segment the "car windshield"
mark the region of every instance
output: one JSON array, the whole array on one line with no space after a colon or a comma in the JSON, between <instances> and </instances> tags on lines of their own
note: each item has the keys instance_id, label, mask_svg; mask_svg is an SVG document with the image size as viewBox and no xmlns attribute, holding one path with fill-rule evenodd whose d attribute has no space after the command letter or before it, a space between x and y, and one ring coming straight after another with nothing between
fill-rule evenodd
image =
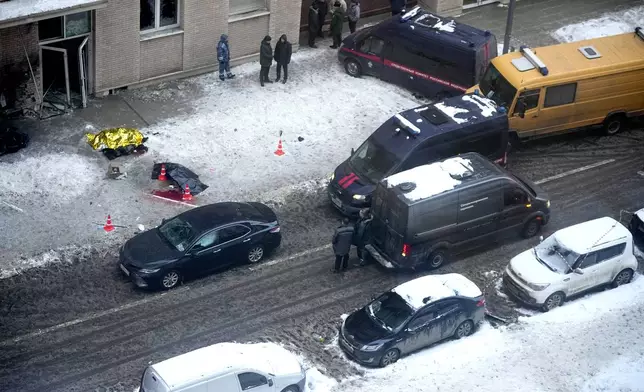
<instances>
[{"instance_id":1,"label":"car windshield","mask_svg":"<svg viewBox=\"0 0 644 392\"><path fill-rule=\"evenodd\" d=\"M396 293L391 292L383 295L371 303L367 307L367 313L374 322L384 328L391 331L395 331L402 327L411 317L413 314L413 309Z\"/></svg>"},{"instance_id":2,"label":"car windshield","mask_svg":"<svg viewBox=\"0 0 644 392\"><path fill-rule=\"evenodd\" d=\"M349 164L357 174L365 177L373 183L377 183L382 180L389 171L396 165L397 161L396 157L385 149L380 145L373 142L370 138L364 143L358 149L349 159Z\"/></svg>"},{"instance_id":3,"label":"car windshield","mask_svg":"<svg viewBox=\"0 0 644 392\"><path fill-rule=\"evenodd\" d=\"M159 227L159 231L162 237L178 250L183 252L190 243L195 238L196 234L195 231L189 223L177 217L176 217L164 223Z\"/></svg>"},{"instance_id":4,"label":"car windshield","mask_svg":"<svg viewBox=\"0 0 644 392\"><path fill-rule=\"evenodd\" d=\"M516 88L514 88L492 64L490 64L479 84L480 92L486 97L493 100L500 106L504 106L506 109L510 107L517 92Z\"/></svg>"},{"instance_id":5,"label":"car windshield","mask_svg":"<svg viewBox=\"0 0 644 392\"><path fill-rule=\"evenodd\" d=\"M534 248L535 255L537 260L555 272L562 274L566 274L570 272L573 266L578 259L580 255L570 249L556 240L555 235L552 235Z\"/></svg>"}]
</instances>

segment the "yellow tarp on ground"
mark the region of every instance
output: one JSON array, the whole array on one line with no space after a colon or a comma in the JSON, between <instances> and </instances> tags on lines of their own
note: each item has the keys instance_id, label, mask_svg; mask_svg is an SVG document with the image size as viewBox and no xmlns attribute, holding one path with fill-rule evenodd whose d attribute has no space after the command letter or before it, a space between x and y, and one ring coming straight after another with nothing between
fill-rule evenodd
<instances>
[{"instance_id":1,"label":"yellow tarp on ground","mask_svg":"<svg viewBox=\"0 0 644 392\"><path fill-rule=\"evenodd\" d=\"M142 143L144 136L137 129L129 128L113 128L104 130L96 134L87 133L86 135L88 142L94 150L106 148L115 149L119 147L124 147L130 145L138 146Z\"/></svg>"}]
</instances>

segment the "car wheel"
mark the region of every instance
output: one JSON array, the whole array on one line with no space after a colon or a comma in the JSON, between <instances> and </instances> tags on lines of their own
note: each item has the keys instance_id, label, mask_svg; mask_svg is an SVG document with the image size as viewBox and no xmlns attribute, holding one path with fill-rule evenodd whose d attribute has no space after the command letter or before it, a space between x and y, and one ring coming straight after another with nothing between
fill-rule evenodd
<instances>
[{"instance_id":1,"label":"car wheel","mask_svg":"<svg viewBox=\"0 0 644 392\"><path fill-rule=\"evenodd\" d=\"M388 349L383 355L380 361L380 365L381 367L385 367L394 363L397 362L400 356L400 352L396 349Z\"/></svg>"},{"instance_id":2,"label":"car wheel","mask_svg":"<svg viewBox=\"0 0 644 392\"><path fill-rule=\"evenodd\" d=\"M446 263L447 261L447 255L446 251L442 250L438 250L433 252L432 252L428 258L427 263L428 267L431 269L436 269L440 267Z\"/></svg>"},{"instance_id":3,"label":"car wheel","mask_svg":"<svg viewBox=\"0 0 644 392\"><path fill-rule=\"evenodd\" d=\"M181 278L180 274L176 271L173 270L166 273L161 279L161 285L163 289L171 289L178 285L181 279Z\"/></svg>"},{"instance_id":4,"label":"car wheel","mask_svg":"<svg viewBox=\"0 0 644 392\"><path fill-rule=\"evenodd\" d=\"M542 306L542 311L547 312L553 309L562 305L563 305L565 298L564 294L560 292L556 292L548 297Z\"/></svg>"},{"instance_id":5,"label":"car wheel","mask_svg":"<svg viewBox=\"0 0 644 392\"><path fill-rule=\"evenodd\" d=\"M464 337L468 336L472 334L474 330L474 325L472 321L468 320L460 324L457 328L455 332L454 336L456 339L460 339Z\"/></svg>"},{"instance_id":6,"label":"car wheel","mask_svg":"<svg viewBox=\"0 0 644 392\"><path fill-rule=\"evenodd\" d=\"M351 76L356 77L360 77L362 73L361 74L361 69L360 65L356 60L352 59L347 59L345 62L344 67L345 65L345 71Z\"/></svg>"},{"instance_id":7,"label":"car wheel","mask_svg":"<svg viewBox=\"0 0 644 392\"><path fill-rule=\"evenodd\" d=\"M522 236L525 238L529 238L533 237L538 233L541 228L541 222L536 219L532 219L524 225L524 227L522 231Z\"/></svg>"},{"instance_id":8,"label":"car wheel","mask_svg":"<svg viewBox=\"0 0 644 392\"><path fill-rule=\"evenodd\" d=\"M604 121L603 128L605 133L610 136L614 135L618 133L622 130L624 123L624 117L620 115L615 115L608 118Z\"/></svg>"},{"instance_id":9,"label":"car wheel","mask_svg":"<svg viewBox=\"0 0 644 392\"><path fill-rule=\"evenodd\" d=\"M264 255L264 249L262 245L256 245L252 247L251 247L248 252L247 257L248 262L252 264L255 264L259 262L263 259Z\"/></svg>"},{"instance_id":10,"label":"car wheel","mask_svg":"<svg viewBox=\"0 0 644 392\"><path fill-rule=\"evenodd\" d=\"M296 386L292 385L283 389L281 392L299 392L299 388Z\"/></svg>"},{"instance_id":11,"label":"car wheel","mask_svg":"<svg viewBox=\"0 0 644 392\"><path fill-rule=\"evenodd\" d=\"M622 285L630 283L632 279L633 275L633 271L630 269L625 269L620 272L617 275L613 280L611 284L611 287L616 288Z\"/></svg>"}]
</instances>

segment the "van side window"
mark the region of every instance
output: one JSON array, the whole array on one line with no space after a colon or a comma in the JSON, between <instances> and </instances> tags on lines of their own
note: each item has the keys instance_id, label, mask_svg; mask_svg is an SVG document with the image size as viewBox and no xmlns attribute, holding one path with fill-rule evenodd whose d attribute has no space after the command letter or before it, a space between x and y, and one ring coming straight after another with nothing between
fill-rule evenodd
<instances>
[{"instance_id":1,"label":"van side window","mask_svg":"<svg viewBox=\"0 0 644 392\"><path fill-rule=\"evenodd\" d=\"M363 41L360 45L359 50L364 53L368 53L377 55L381 55L385 44L383 40L378 38L374 36L370 36Z\"/></svg>"},{"instance_id":2,"label":"van side window","mask_svg":"<svg viewBox=\"0 0 644 392\"><path fill-rule=\"evenodd\" d=\"M577 268L581 268L583 269L591 267L597 264L598 262L598 252L592 252L587 254L580 257Z\"/></svg>"},{"instance_id":3,"label":"van side window","mask_svg":"<svg viewBox=\"0 0 644 392\"><path fill-rule=\"evenodd\" d=\"M571 83L564 85L549 87L546 90L544 105L545 108L569 104L574 102L576 94L577 83Z\"/></svg>"},{"instance_id":4,"label":"van side window","mask_svg":"<svg viewBox=\"0 0 644 392\"><path fill-rule=\"evenodd\" d=\"M243 391L248 390L264 385L268 384L267 378L262 375L256 373L248 372L238 374L239 382Z\"/></svg>"},{"instance_id":5,"label":"van side window","mask_svg":"<svg viewBox=\"0 0 644 392\"><path fill-rule=\"evenodd\" d=\"M529 201L526 193L520 188L516 187L506 187L504 190L504 204L507 208L507 206L511 206L525 204Z\"/></svg>"},{"instance_id":6,"label":"van side window","mask_svg":"<svg viewBox=\"0 0 644 392\"><path fill-rule=\"evenodd\" d=\"M617 256L622 254L624 251L626 246L625 242L621 244L615 245L602 250L598 251L598 262L600 262L611 259Z\"/></svg>"},{"instance_id":7,"label":"van side window","mask_svg":"<svg viewBox=\"0 0 644 392\"><path fill-rule=\"evenodd\" d=\"M540 89L536 89L534 90L530 90L522 92L519 96L517 101L517 105L515 105L515 109L513 114L519 113L521 110L526 111L536 108L538 106L540 93ZM523 108L520 108L519 101L523 102Z\"/></svg>"}]
</instances>

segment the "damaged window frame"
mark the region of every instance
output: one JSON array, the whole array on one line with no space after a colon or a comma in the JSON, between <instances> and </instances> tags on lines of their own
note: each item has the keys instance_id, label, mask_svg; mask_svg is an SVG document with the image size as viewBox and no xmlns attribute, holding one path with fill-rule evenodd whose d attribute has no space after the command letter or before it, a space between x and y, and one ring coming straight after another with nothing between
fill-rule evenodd
<instances>
[{"instance_id":1,"label":"damaged window frame","mask_svg":"<svg viewBox=\"0 0 644 392\"><path fill-rule=\"evenodd\" d=\"M38 22L39 29L38 34L38 39L40 44L47 44L62 41L70 38L85 37L90 35L93 28L93 15L91 11L85 11L83 12L75 13L52 18L47 19ZM81 16L84 15L87 21L88 27L86 32L77 34L70 34L68 29L69 19ZM53 37L41 37L41 33L44 29L41 29L43 23L56 21L57 19L60 24L60 31L62 35L60 35Z\"/></svg>"},{"instance_id":2,"label":"damaged window frame","mask_svg":"<svg viewBox=\"0 0 644 392\"><path fill-rule=\"evenodd\" d=\"M181 24L181 0L145 0L141 0L139 12L140 16L139 21L139 30L142 35L179 28ZM176 22L168 25L161 25L162 21L160 17L164 3L169 2L174 1L176 9ZM143 17L143 3L149 3L152 2L154 6L152 13L152 23L151 27L143 27L142 19Z\"/></svg>"}]
</instances>

